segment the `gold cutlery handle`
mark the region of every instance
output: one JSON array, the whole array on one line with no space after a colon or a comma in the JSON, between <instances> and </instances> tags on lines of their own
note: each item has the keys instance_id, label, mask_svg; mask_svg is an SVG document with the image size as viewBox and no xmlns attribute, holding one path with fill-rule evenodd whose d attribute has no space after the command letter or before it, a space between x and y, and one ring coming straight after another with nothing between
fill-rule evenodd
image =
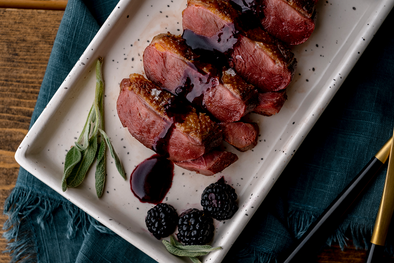
<instances>
[{"instance_id":1,"label":"gold cutlery handle","mask_svg":"<svg viewBox=\"0 0 394 263\"><path fill-rule=\"evenodd\" d=\"M378 213L376 219L372 237L371 239L371 243L381 246L384 246L388 230L390 224L394 209L394 157L392 153L394 153L394 145L391 143L390 150L390 155L384 187L381 202Z\"/></svg>"}]
</instances>

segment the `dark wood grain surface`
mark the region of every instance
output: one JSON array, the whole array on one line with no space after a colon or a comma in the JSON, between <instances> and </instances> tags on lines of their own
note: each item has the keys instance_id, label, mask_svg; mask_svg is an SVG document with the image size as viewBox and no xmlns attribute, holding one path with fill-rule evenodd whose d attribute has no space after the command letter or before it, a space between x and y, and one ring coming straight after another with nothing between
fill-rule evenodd
<instances>
[{"instance_id":1,"label":"dark wood grain surface","mask_svg":"<svg viewBox=\"0 0 394 263\"><path fill-rule=\"evenodd\" d=\"M63 11L53 10L18 9L0 8L0 126L0 209L2 210L6 199L15 185L18 173L19 167L14 158L14 153L28 130L31 116L33 111L57 30L63 15ZM323 263L343 262L360 263L365 261L366 252L362 249L356 250L349 240L349 246L343 252L337 244L325 249L318 256L316 262ZM0 263L9 262L11 257L7 254L0 253ZM4 251L6 247L6 240L0 237L0 250ZM7 218L1 212L0 223L2 227ZM394 262L393 258L388 258L383 262Z\"/></svg>"},{"instance_id":2,"label":"dark wood grain surface","mask_svg":"<svg viewBox=\"0 0 394 263\"><path fill-rule=\"evenodd\" d=\"M63 13L63 11L21 9L8 9L0 8L0 130L0 207L2 212L5 200L15 185L18 173L19 167L14 158L14 154L21 141L27 133L31 117L52 47ZM0 253L0 262L11 262L8 254ZM4 251L6 247L6 240L1 237L0 242L0 250ZM1 213L0 222L2 228L7 218Z\"/></svg>"}]
</instances>

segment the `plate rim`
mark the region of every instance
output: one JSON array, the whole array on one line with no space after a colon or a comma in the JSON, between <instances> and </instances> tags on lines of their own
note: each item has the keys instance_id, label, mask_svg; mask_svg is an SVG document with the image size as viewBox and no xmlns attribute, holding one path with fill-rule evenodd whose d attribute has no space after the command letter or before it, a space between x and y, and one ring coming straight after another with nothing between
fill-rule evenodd
<instances>
[{"instance_id":1,"label":"plate rim","mask_svg":"<svg viewBox=\"0 0 394 263\"><path fill-rule=\"evenodd\" d=\"M30 162L27 153L29 146L29 142L33 141L42 132L41 127L46 126L48 121L55 112L56 106L58 106L62 100L64 94L68 91L63 88L70 86L78 80L78 76L82 75L95 61L91 61L85 65L81 65L81 61L86 61L85 58L93 51L92 47L94 47L109 33L110 27L102 26L85 50L68 75L56 92L44 110L30 129L20 144L15 154L15 159L19 165L26 169L31 174L42 181L41 176L36 174L33 167ZM325 91L327 94L321 98L320 102L313 107L313 110L317 114L303 125L298 126L297 133L301 135L292 141L293 148L298 148L321 115L344 81L345 77L340 83L336 82L336 88L329 91ZM361 52L360 57L368 45L374 35L378 30L388 14L389 14L394 5L394 1L381 1L380 5L377 4L375 27L363 27L370 37L367 41L355 40L356 44L347 53L352 53L356 50ZM126 0L120 0L111 13L103 25L106 25L109 20L112 24L116 24L120 18L123 10L121 6L129 4L134 1ZM246 223L242 227L237 229L237 233L229 238L231 244L225 248L218 259L222 260L235 241L248 223L257 209L251 211ZM343 76L347 76L359 58L352 54L348 55L353 59L352 63L343 64L343 70L341 70ZM271 188L286 166L291 158L281 157L284 159L278 159L278 162L285 161L285 165L280 167L275 166L274 173L279 175L271 185ZM153 256L147 251L143 245L137 244L129 241L129 238L122 233L115 232L151 257ZM113 226L109 225L107 221L98 220L104 225L113 230ZM83 208L79 204L72 202L88 214L91 214ZM265 198L259 199L258 206L262 203ZM54 190L59 193L59 191L50 186ZM79 70L83 66L85 70ZM322 103L325 106L321 107ZM382 7L386 4L385 8Z\"/></svg>"}]
</instances>

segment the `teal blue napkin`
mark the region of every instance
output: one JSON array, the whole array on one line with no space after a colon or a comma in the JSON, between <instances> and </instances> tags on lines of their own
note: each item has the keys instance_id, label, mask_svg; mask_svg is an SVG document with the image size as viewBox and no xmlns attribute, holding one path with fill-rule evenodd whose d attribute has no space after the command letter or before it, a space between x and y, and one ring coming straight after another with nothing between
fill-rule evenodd
<instances>
[{"instance_id":1,"label":"teal blue napkin","mask_svg":"<svg viewBox=\"0 0 394 263\"><path fill-rule=\"evenodd\" d=\"M230 251L224 262L276 262L277 257L285 252L353 178L392 134L394 123L394 36L391 31L394 20L394 13L392 11L345 82L293 158L270 193ZM8 251L12 256L12 262L125 262L142 263L154 261L143 253L66 200L26 171L21 167L16 186L6 201L4 209L9 218L4 227L7 232L3 235L8 241ZM56 38L32 118L33 124L116 4L116 0L69 0L67 7ZM384 169L361 199L343 220L343 222L327 241L327 245L336 240L344 248L347 244L350 237L359 248L367 248L380 201L385 173ZM394 234L390 231L386 248L387 252L393 255Z\"/></svg>"}]
</instances>

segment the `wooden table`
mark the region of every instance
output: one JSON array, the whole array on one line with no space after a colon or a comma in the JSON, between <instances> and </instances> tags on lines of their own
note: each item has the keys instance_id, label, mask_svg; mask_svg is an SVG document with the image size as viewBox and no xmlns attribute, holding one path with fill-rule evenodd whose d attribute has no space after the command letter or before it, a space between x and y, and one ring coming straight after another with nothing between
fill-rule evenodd
<instances>
[{"instance_id":1,"label":"wooden table","mask_svg":"<svg viewBox=\"0 0 394 263\"><path fill-rule=\"evenodd\" d=\"M27 133L30 121L56 34L64 12L63 10L57 10L63 1L58 1L51 7L48 3L54 1L37 0L35 1L27 1L34 5L41 4L40 8L47 9L22 9L20 5L16 8L0 8L0 91L1 95L0 102L0 209L2 210L6 199L15 185L18 173L19 167L14 158L14 154L21 141ZM316 262L345 262L359 263L364 262L366 254L365 250L358 250L351 246L351 241L349 241L350 246L343 251L336 244L320 253ZM10 258L8 254L0 254L0 263L9 262ZM6 247L6 242L5 238L0 238L0 250L4 251ZM0 223L2 227L7 218L1 212ZM18 2L18 0L0 0L7 2ZM383 262L394 262L394 259L390 258Z\"/></svg>"},{"instance_id":2,"label":"wooden table","mask_svg":"<svg viewBox=\"0 0 394 263\"><path fill-rule=\"evenodd\" d=\"M15 185L18 173L19 167L14 158L15 151L28 131L30 120L36 101L54 40L64 11L21 9L10 9L0 8L0 126L0 207L1 211L0 222L2 228L7 218L2 213L5 200ZM11 262L8 254L0 253L0 262ZM4 251L6 247L6 239L0 238L0 250Z\"/></svg>"}]
</instances>

